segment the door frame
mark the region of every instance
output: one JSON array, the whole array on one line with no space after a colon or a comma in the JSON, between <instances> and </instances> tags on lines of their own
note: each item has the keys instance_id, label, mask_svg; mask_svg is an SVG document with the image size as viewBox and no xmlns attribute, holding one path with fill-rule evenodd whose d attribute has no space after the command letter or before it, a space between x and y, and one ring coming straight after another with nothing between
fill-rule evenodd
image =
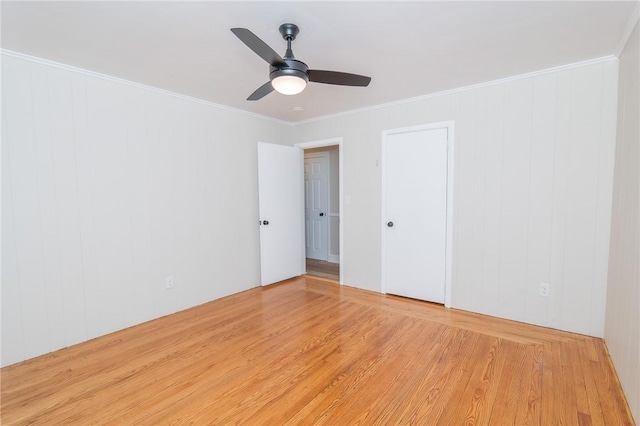
<instances>
[{"instance_id":1,"label":"door frame","mask_svg":"<svg viewBox=\"0 0 640 426\"><path fill-rule=\"evenodd\" d=\"M293 146L303 149L302 150L321 147L338 146L339 166L338 164L339 174L339 209L340 213L339 220L339 252L340 272L339 282L342 286L344 277L344 224L343 181L344 177L343 170L343 137L337 137L335 138L298 143ZM305 223L304 212L304 204L302 205L301 225L304 232ZM306 274L306 258L302 258L302 269ZM302 244L303 253L306 253L305 241L303 239ZM303 204L304 202L304 192L302 195ZM304 185L301 185L303 193L304 191Z\"/></svg>"},{"instance_id":2,"label":"door frame","mask_svg":"<svg viewBox=\"0 0 640 426\"><path fill-rule=\"evenodd\" d=\"M326 251L326 262L329 258L330 236L331 227L330 212L329 203L330 205L330 186L329 182L330 174L330 160L328 151L306 154L303 149L303 162L308 158L323 158L326 166L325 175L325 182L326 189L325 193L326 219L326 225L324 229L326 244L323 251ZM306 193L303 201L306 201ZM305 206L305 217L306 215L306 204ZM306 256L306 247L305 245L305 258ZM305 233L305 241L306 239L306 231Z\"/></svg>"},{"instance_id":3,"label":"door frame","mask_svg":"<svg viewBox=\"0 0 640 426\"><path fill-rule=\"evenodd\" d=\"M381 274L381 289L383 294L387 294L386 287L386 261L385 257L386 247L386 147L388 142L389 136L400 134L439 129L443 128L447 129L447 177L446 200L446 230L445 253L445 291L444 304L446 308L451 308L452 282L452 258L453 252L452 248L453 226L454 176L454 121L444 121L435 123L392 129L382 131L381 158L381 164L382 190L381 199L382 203L381 208Z\"/></svg>"}]
</instances>

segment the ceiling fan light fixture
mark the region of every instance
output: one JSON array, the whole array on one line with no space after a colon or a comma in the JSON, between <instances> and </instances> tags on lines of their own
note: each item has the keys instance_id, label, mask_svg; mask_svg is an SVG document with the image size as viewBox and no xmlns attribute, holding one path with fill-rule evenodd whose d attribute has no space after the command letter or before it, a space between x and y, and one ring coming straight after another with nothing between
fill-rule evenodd
<instances>
[{"instance_id":1,"label":"ceiling fan light fixture","mask_svg":"<svg viewBox=\"0 0 640 426\"><path fill-rule=\"evenodd\" d=\"M287 49L283 58L263 41L246 28L232 28L231 31L248 47L269 64L269 80L253 92L246 100L251 101L257 101L275 90L283 95L295 95L301 93L309 82L347 86L355 86L366 87L372 81L370 77L341 72L322 70L310 70L305 63L296 59L291 48L292 41L296 39L299 29L295 24L285 23L280 26L280 32L287 44Z\"/></svg>"},{"instance_id":2,"label":"ceiling fan light fixture","mask_svg":"<svg viewBox=\"0 0 640 426\"><path fill-rule=\"evenodd\" d=\"M274 89L278 92L285 95L295 95L300 93L306 88L307 82L305 79L295 75L283 75L274 78L271 82Z\"/></svg>"}]
</instances>

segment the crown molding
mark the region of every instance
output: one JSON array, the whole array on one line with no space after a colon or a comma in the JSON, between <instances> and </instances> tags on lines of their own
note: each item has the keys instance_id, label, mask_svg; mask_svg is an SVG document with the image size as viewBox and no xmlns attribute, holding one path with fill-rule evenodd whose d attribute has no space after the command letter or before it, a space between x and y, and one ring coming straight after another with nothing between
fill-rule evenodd
<instances>
[{"instance_id":1,"label":"crown molding","mask_svg":"<svg viewBox=\"0 0 640 426\"><path fill-rule=\"evenodd\" d=\"M334 118L396 106L430 99L442 96L459 93L519 80L577 68L606 62L619 60L616 56L610 55L607 56L565 65L550 68L495 80L443 91L433 93L372 106L338 113L300 121L292 123L296 126Z\"/></svg>"},{"instance_id":2,"label":"crown molding","mask_svg":"<svg viewBox=\"0 0 640 426\"><path fill-rule=\"evenodd\" d=\"M166 95L180 99L186 100L229 112L237 113L283 125L292 126L294 123L254 113L240 109L226 106L209 101L185 95L159 88L142 84L77 67L33 56L5 49L0 49L0 55L6 56L73 72L96 78L129 86Z\"/></svg>"}]
</instances>

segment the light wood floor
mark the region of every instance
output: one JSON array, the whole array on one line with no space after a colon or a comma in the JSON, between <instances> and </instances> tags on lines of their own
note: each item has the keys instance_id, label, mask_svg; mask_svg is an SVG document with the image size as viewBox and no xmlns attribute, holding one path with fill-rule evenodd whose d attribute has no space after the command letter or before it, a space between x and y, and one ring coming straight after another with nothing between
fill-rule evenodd
<instances>
[{"instance_id":1,"label":"light wood floor","mask_svg":"<svg viewBox=\"0 0 640 426\"><path fill-rule=\"evenodd\" d=\"M328 279L339 282L339 269L340 265L336 263L332 263L324 261L314 259L306 258L306 267L307 275L310 275Z\"/></svg>"},{"instance_id":2,"label":"light wood floor","mask_svg":"<svg viewBox=\"0 0 640 426\"><path fill-rule=\"evenodd\" d=\"M2 369L2 424L141 424L158 425L171 423L272 425L285 424L453 424L626 425L633 424L622 393L601 340L443 308L437 305L343 287L324 281L301 277L281 284L251 290L165 317L16 365Z\"/></svg>"}]
</instances>

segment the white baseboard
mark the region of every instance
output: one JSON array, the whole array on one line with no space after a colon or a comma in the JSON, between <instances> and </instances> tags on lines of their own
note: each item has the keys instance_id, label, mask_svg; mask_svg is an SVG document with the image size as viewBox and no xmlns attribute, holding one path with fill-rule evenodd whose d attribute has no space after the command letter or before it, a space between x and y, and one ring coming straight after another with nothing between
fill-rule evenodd
<instances>
[{"instance_id":1,"label":"white baseboard","mask_svg":"<svg viewBox=\"0 0 640 426\"><path fill-rule=\"evenodd\" d=\"M339 264L340 262L340 256L338 255L330 254L328 255L328 259L327 261L331 263L335 263Z\"/></svg>"}]
</instances>

